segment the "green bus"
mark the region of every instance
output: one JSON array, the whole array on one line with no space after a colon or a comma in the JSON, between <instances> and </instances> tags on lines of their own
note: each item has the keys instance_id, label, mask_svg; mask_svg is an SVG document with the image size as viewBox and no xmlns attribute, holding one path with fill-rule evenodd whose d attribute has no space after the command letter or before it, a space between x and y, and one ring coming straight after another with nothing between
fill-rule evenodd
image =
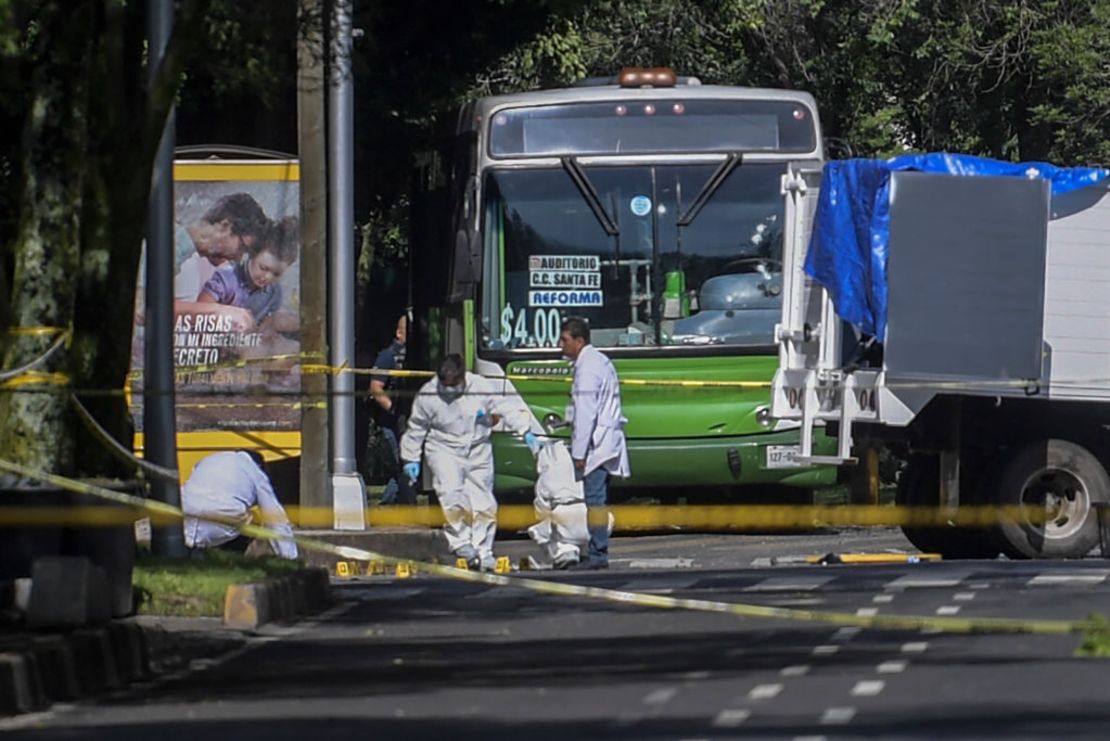
<instances>
[{"instance_id":1,"label":"green bus","mask_svg":"<svg viewBox=\"0 0 1110 741\"><path fill-rule=\"evenodd\" d=\"M413 322L409 336L409 367L432 369L445 352L461 352L475 373L509 376L537 418L552 435L568 435L562 419L569 397L571 367L555 349L562 319L579 315L589 320L593 343L612 359L620 376L633 476L616 486L661 497L750 486L798 491L834 483L835 469L797 462L799 431L773 423L769 415L770 383L779 359L774 329L780 318L785 207L784 180L790 168L820 168L825 153L814 98L802 92L708 85L658 69L624 69L616 79L590 79L574 87L486 97L462 107L451 133L419 158L413 192L411 241ZM535 480L532 458L518 439L494 435L498 493L530 488ZM819 436L815 453L833 449L832 439Z\"/></svg>"}]
</instances>

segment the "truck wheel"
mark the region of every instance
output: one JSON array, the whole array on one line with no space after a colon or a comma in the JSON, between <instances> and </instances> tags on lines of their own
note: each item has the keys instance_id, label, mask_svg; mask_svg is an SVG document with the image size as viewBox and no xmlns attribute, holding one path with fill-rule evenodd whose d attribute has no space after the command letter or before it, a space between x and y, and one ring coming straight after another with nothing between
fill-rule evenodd
<instances>
[{"instance_id":1,"label":"truck wheel","mask_svg":"<svg viewBox=\"0 0 1110 741\"><path fill-rule=\"evenodd\" d=\"M945 559L988 559L997 557L999 550L988 533L979 528L958 528L954 526L926 526L908 525L902 527L903 532L911 543L923 552L941 553ZM911 456L899 477L896 495L896 505L919 508L938 508L940 503L940 488L939 465L937 456L916 454Z\"/></svg>"},{"instance_id":2,"label":"truck wheel","mask_svg":"<svg viewBox=\"0 0 1110 741\"><path fill-rule=\"evenodd\" d=\"M1020 507L1023 514L1011 519L1004 519L997 528L999 544L1009 556L1017 558L1083 558L1099 541L1097 515L1092 503L1110 500L1110 477L1098 459L1083 447L1065 440L1049 439L1017 447L1006 456L992 497L993 502L1001 506Z\"/></svg>"}]
</instances>

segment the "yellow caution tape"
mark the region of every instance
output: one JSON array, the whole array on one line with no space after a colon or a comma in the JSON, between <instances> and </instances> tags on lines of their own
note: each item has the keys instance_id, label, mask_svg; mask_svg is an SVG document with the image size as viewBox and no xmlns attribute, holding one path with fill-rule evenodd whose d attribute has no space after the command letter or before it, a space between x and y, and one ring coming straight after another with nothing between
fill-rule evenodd
<instances>
[{"instance_id":1,"label":"yellow caution tape","mask_svg":"<svg viewBox=\"0 0 1110 741\"><path fill-rule=\"evenodd\" d=\"M0 383L0 388L12 388L26 386L68 386L72 381L68 374L53 372L26 371L20 375L6 380Z\"/></svg>"},{"instance_id":2,"label":"yellow caution tape","mask_svg":"<svg viewBox=\"0 0 1110 741\"><path fill-rule=\"evenodd\" d=\"M1042 509L1029 509L1018 506L1001 507L983 506L962 508L954 515L942 509L923 507L901 507L893 505L827 505L823 506L765 505L730 505L708 506L686 505L617 505L607 508L614 516L615 532L635 532L684 529L701 531L808 530L824 527L892 527L983 528L1014 521L1038 525L1052 517ZM116 526L136 519L132 512L92 506L58 508L26 506L0 508L0 525L36 525L60 523L88 526ZM445 522L442 510L435 506L372 506L365 511L365 520L370 527L441 527ZM291 522L306 529L330 527L335 518L331 507L286 507ZM525 530L538 520L531 505L506 505L498 509L498 528L507 531Z\"/></svg>"},{"instance_id":3,"label":"yellow caution tape","mask_svg":"<svg viewBox=\"0 0 1110 741\"><path fill-rule=\"evenodd\" d=\"M1062 634L1081 633L1091 625L1092 621L1039 620L882 615L866 616L844 613L674 597L461 570L454 567L399 558L348 546L338 546L327 542L295 535L293 540L302 548L337 556L342 559L368 562L377 560L394 565L397 575L410 574L416 569L438 576L496 586L510 586L558 596L587 598L647 607L729 614L741 617L775 618L794 621L815 622L880 629L917 630L926 628L955 633L1001 633ZM183 520L184 514L179 508L33 469L0 458L0 469L62 488L145 510L152 515L166 515ZM250 537L272 540L285 538L280 532L248 523L240 531ZM224 518L205 516L202 520L224 523Z\"/></svg>"}]
</instances>

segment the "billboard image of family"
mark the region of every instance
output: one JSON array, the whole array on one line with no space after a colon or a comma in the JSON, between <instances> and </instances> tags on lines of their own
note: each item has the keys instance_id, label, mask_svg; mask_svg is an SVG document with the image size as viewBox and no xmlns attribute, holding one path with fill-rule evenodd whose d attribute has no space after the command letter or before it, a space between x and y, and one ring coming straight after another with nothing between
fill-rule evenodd
<instances>
[{"instance_id":1,"label":"billboard image of family","mask_svg":"<svg viewBox=\"0 0 1110 741\"><path fill-rule=\"evenodd\" d=\"M174 245L174 318L173 351L176 374L176 413L178 431L219 430L286 430L299 428L300 354L299 257L301 243L299 223L299 189L296 179L204 181L178 179L175 184ZM139 274L132 348L132 411L138 431L142 429L141 396L144 338L145 258Z\"/></svg>"}]
</instances>

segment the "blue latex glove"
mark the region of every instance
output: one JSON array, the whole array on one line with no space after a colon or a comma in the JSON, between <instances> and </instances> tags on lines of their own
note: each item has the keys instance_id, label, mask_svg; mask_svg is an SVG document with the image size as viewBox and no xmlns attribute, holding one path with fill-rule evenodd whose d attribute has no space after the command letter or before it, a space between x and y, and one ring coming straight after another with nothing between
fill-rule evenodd
<instances>
[{"instance_id":1,"label":"blue latex glove","mask_svg":"<svg viewBox=\"0 0 1110 741\"><path fill-rule=\"evenodd\" d=\"M402 469L405 475L414 483L419 479L421 467L419 462L405 463Z\"/></svg>"},{"instance_id":2,"label":"blue latex glove","mask_svg":"<svg viewBox=\"0 0 1110 741\"><path fill-rule=\"evenodd\" d=\"M526 432L523 439L525 443L533 454L538 454L544 446L542 442L537 438L535 434L531 432Z\"/></svg>"}]
</instances>

